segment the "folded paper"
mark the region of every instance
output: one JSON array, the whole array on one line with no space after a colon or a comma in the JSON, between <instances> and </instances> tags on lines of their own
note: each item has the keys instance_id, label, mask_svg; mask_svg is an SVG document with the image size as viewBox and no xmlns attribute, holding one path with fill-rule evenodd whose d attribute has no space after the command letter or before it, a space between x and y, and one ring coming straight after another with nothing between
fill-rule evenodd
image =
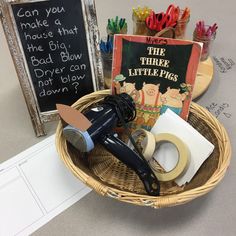
<instances>
[{"instance_id":1,"label":"folded paper","mask_svg":"<svg viewBox=\"0 0 236 236\"><path fill-rule=\"evenodd\" d=\"M185 173L174 181L180 186L191 181L194 176L205 160L210 156L214 149L214 145L211 143L189 124L168 108L165 113L161 115L151 130L152 133L156 135L162 133L169 133L175 135L181 139L187 146L189 150L190 154L190 159L189 166ZM176 156L176 152L177 151L173 152L173 145L169 143L166 143L166 148L154 153L154 157L157 162L167 171L173 168L173 156Z\"/></svg>"}]
</instances>

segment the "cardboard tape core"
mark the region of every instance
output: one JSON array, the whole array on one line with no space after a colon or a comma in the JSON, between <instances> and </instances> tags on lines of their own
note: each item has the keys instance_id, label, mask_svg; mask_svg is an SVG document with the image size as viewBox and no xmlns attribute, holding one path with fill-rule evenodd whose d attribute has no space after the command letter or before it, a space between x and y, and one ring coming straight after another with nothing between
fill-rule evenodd
<instances>
[{"instance_id":1,"label":"cardboard tape core","mask_svg":"<svg viewBox=\"0 0 236 236\"><path fill-rule=\"evenodd\" d=\"M172 134L166 133L162 133L160 134L154 135L155 137L156 145L160 144L163 142L169 142L175 145L175 146L178 151L178 161L176 165L171 171L167 172L164 173L160 172L160 168L157 168L157 163L155 159L153 157L149 162L149 164L159 181L170 181L175 179L185 172L186 168L188 167L189 159L189 151L187 147L183 141L176 136Z\"/></svg>"}]
</instances>

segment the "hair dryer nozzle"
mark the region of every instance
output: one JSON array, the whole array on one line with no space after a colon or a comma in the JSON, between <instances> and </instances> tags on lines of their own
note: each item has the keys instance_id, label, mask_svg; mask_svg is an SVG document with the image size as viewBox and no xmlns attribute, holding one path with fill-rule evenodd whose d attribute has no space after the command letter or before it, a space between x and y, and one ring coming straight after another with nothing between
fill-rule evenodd
<instances>
[{"instance_id":1,"label":"hair dryer nozzle","mask_svg":"<svg viewBox=\"0 0 236 236\"><path fill-rule=\"evenodd\" d=\"M70 125L68 125L63 129L63 133L66 140L70 142L72 145L80 151L83 152L87 152L91 151L94 147L94 143L87 131L83 132L76 128Z\"/></svg>"}]
</instances>

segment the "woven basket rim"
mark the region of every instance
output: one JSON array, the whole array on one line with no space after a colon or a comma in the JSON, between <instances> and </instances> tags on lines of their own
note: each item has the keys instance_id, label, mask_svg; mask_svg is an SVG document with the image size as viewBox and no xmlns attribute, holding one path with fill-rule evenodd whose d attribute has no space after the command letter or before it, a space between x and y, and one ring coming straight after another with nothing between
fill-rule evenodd
<instances>
[{"instance_id":1,"label":"woven basket rim","mask_svg":"<svg viewBox=\"0 0 236 236\"><path fill-rule=\"evenodd\" d=\"M182 204L186 203L200 196L205 194L215 187L223 178L228 167L230 163L231 155L231 146L229 138L227 132L223 126L208 110L193 102L191 104L190 112L197 114L199 118L203 119L212 129L213 133L215 134L218 141L220 152L220 158L217 168L213 174L206 182L206 183L198 187L192 189L186 190L182 192L169 195L157 196L152 196L129 192L127 191L118 189L112 186L108 186L102 183L95 179L91 176L82 171L79 167L75 166L69 156L68 150L62 147L66 146L66 141L61 138L62 134L62 122L60 121L57 128L56 133L56 147L60 157L64 163L70 170L74 175L87 185L103 196L107 196L118 199L118 200L135 204L139 205L150 206L155 208L166 207ZM84 96L72 105L72 107L77 108L79 104L90 101L92 105L97 98L97 101L102 100L104 96L110 94L110 90L101 90ZM83 106L79 109L83 109Z\"/></svg>"}]
</instances>

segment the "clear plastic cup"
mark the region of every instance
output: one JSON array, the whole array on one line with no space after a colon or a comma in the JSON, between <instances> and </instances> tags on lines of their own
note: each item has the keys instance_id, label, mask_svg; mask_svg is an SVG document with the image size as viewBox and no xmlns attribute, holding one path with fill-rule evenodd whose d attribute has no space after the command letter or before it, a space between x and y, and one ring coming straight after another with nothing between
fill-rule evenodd
<instances>
[{"instance_id":1,"label":"clear plastic cup","mask_svg":"<svg viewBox=\"0 0 236 236\"><path fill-rule=\"evenodd\" d=\"M112 53L107 53L101 52L102 63L103 67L104 83L104 85L105 89L109 89L111 86L111 81L112 65Z\"/></svg>"},{"instance_id":2,"label":"clear plastic cup","mask_svg":"<svg viewBox=\"0 0 236 236\"><path fill-rule=\"evenodd\" d=\"M190 16L186 19L182 20L181 17L184 11L182 9L180 15L179 19L180 18L177 22L176 26L175 27L175 38L178 39L184 39L185 37L185 35L188 23L190 20Z\"/></svg>"},{"instance_id":3,"label":"clear plastic cup","mask_svg":"<svg viewBox=\"0 0 236 236\"><path fill-rule=\"evenodd\" d=\"M208 36L201 36L197 35L196 30L195 28L193 35L193 39L194 41L203 43L203 47L201 57L201 59L199 60L203 61L207 60L210 54L212 49L213 41L214 41L216 36L216 32L215 31L212 35ZM207 29L211 26L206 26L206 32L207 30Z\"/></svg>"},{"instance_id":4,"label":"clear plastic cup","mask_svg":"<svg viewBox=\"0 0 236 236\"><path fill-rule=\"evenodd\" d=\"M149 30L146 25L146 22L144 21L142 21L138 19L133 15L132 14L133 26L133 35L150 35L148 34Z\"/></svg>"}]
</instances>

